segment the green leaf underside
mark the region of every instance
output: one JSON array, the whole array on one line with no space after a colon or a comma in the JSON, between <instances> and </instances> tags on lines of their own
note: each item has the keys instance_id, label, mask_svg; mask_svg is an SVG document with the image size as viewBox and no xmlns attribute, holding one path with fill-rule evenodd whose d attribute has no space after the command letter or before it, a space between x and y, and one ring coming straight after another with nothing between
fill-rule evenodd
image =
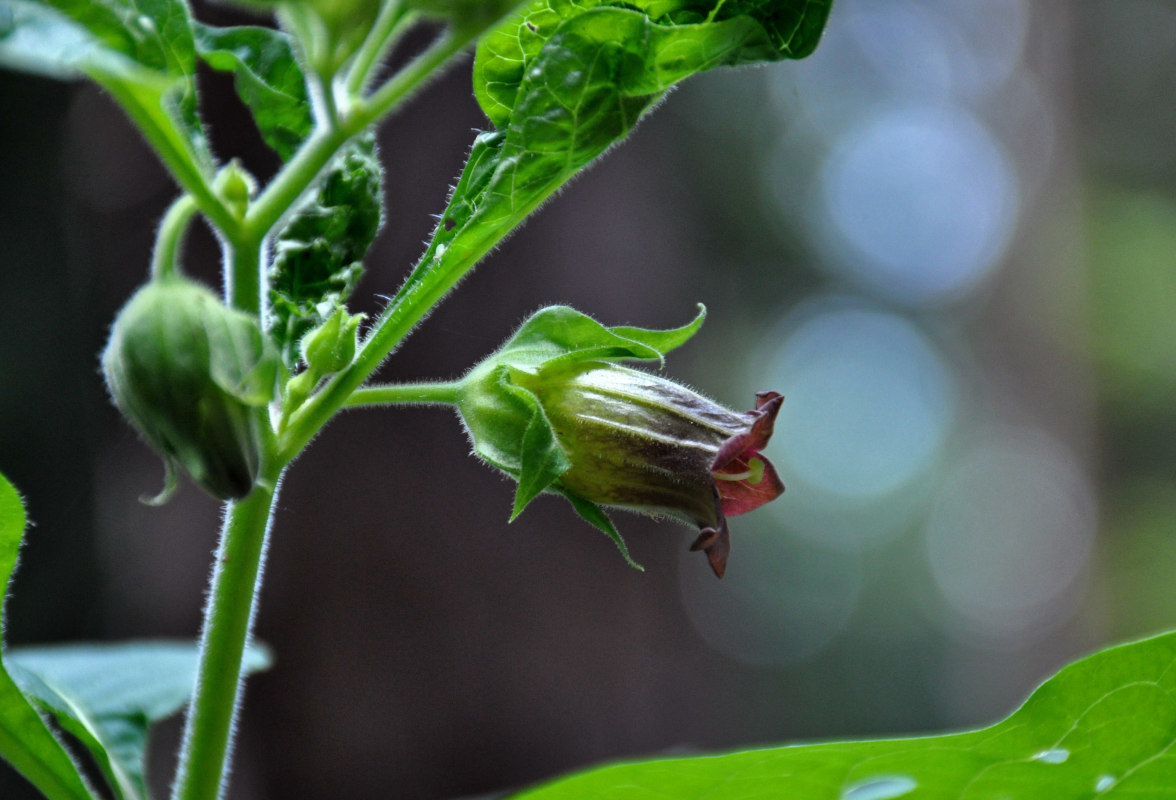
<instances>
[{"instance_id":1,"label":"green leaf underside","mask_svg":"<svg viewBox=\"0 0 1176 800\"><path fill-rule=\"evenodd\" d=\"M730 800L774 797L861 800L872 798L950 798L964 800L1023 798L1171 798L1176 784L1176 632L1110 648L1068 666L1044 684L1013 715L990 727L966 733L905 739L817 744L748 751L720 756L670 759L617 765L592 770L519 795L520 800L619 798L626 800L682 800L720 797Z\"/></svg>"},{"instance_id":2,"label":"green leaf underside","mask_svg":"<svg viewBox=\"0 0 1176 800\"><path fill-rule=\"evenodd\" d=\"M252 26L221 28L196 23L195 38L198 55L216 70L233 73L236 93L250 111L265 142L285 161L289 160L314 127L308 99L305 79L294 57L289 37L274 29Z\"/></svg>"},{"instance_id":3,"label":"green leaf underside","mask_svg":"<svg viewBox=\"0 0 1176 800\"><path fill-rule=\"evenodd\" d=\"M8 653L8 665L21 688L88 749L110 784L124 800L137 800L148 797L144 769L149 726L178 712L189 699L196 679L199 653L195 642L146 641L111 644L87 644L15 649ZM270 658L264 649L254 645L245 652L245 673L269 668Z\"/></svg>"},{"instance_id":4,"label":"green leaf underside","mask_svg":"<svg viewBox=\"0 0 1176 800\"><path fill-rule=\"evenodd\" d=\"M51 800L59 798L89 798L93 796L86 786L71 758L48 728L7 671L7 654L0 658L0 755ZM6 588L15 566L26 521L22 503L16 491L4 477L0 475L0 585Z\"/></svg>"},{"instance_id":5,"label":"green leaf underside","mask_svg":"<svg viewBox=\"0 0 1176 800\"><path fill-rule=\"evenodd\" d=\"M272 310L272 332L288 367L294 369L300 357L299 342L306 333L320 325L345 303L362 274L362 261L382 223L382 172L373 133L369 132L352 141L336 158L316 192L300 205L275 240L273 264L270 269L270 295Z\"/></svg>"},{"instance_id":6,"label":"green leaf underside","mask_svg":"<svg viewBox=\"0 0 1176 800\"><path fill-rule=\"evenodd\" d=\"M180 0L7 0L12 15L0 32L0 64L65 80L86 75L107 88L141 126L156 132L150 137L156 146L184 153L187 162L204 166L211 164L204 133L197 115L195 83L195 46L188 6Z\"/></svg>"}]
</instances>

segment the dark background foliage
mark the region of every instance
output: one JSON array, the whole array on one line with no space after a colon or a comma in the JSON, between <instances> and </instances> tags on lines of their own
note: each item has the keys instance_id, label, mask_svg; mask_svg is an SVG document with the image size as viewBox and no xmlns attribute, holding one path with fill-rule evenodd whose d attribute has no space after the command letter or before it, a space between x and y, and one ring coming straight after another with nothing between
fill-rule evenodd
<instances>
[{"instance_id":1,"label":"dark background foliage","mask_svg":"<svg viewBox=\"0 0 1176 800\"><path fill-rule=\"evenodd\" d=\"M643 573L635 572L558 498L541 499L508 528L513 486L472 459L455 415L439 408L352 412L336 420L291 470L282 489L256 629L278 661L248 686L231 798L441 798L495 792L610 759L821 738L917 733L997 720L1058 665L1099 645L1173 624L1176 421L1176 150L1176 8L1161 0L975 4L953 0L838 0L824 42L811 60L695 78L485 262L384 367L388 381L455 376L492 349L533 309L558 301L611 324L681 325L702 300L711 316L699 337L670 357L669 372L733 407L750 406L756 388L788 395L770 451L790 491L769 509L735 520L729 576L716 583L680 526L616 515ZM24 493L32 521L6 617L8 643L195 636L220 509L190 485L161 510L136 502L162 485L162 468L107 404L96 363L111 318L146 274L155 223L176 190L129 124L98 90L0 72L0 468ZM375 311L416 260L482 117L470 94L468 61L430 88L379 135L387 172L388 218L358 292L358 310ZM276 167L222 77L202 75L214 145L264 177ZM214 282L218 247L203 229L189 241L189 269ZM156 782L166 782L179 723L163 728L154 748ZM23 797L19 778L0 771L0 796Z\"/></svg>"}]
</instances>

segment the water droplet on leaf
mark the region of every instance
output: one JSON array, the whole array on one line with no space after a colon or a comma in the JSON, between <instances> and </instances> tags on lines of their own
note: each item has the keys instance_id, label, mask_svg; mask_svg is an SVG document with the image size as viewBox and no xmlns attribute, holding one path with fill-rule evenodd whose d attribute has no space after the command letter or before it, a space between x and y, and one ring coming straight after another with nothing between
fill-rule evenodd
<instances>
[{"instance_id":1,"label":"water droplet on leaf","mask_svg":"<svg viewBox=\"0 0 1176 800\"><path fill-rule=\"evenodd\" d=\"M1052 748L1040 752L1034 755L1032 759L1049 764L1059 764L1065 762L1069 757L1070 751L1064 748Z\"/></svg>"},{"instance_id":2,"label":"water droplet on leaf","mask_svg":"<svg viewBox=\"0 0 1176 800\"><path fill-rule=\"evenodd\" d=\"M844 789L841 796L841 800L889 800L903 796L917 788L918 784L913 778L903 775L891 775L871 778L854 784Z\"/></svg>"}]
</instances>

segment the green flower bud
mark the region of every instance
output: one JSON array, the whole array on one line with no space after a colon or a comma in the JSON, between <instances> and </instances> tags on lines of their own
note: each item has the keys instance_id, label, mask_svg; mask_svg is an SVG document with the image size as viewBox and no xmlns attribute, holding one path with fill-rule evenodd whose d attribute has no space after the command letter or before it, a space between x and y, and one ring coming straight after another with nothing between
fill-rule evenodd
<instances>
[{"instance_id":1,"label":"green flower bud","mask_svg":"<svg viewBox=\"0 0 1176 800\"><path fill-rule=\"evenodd\" d=\"M750 511L777 497L785 489L771 464L760 453L770 439L783 396L773 392L759 393L754 411L736 413L667 378L616 364L621 360L654 360L692 335L703 319L673 331L650 331L633 328L607 328L570 309L556 307L538 312L509 342L463 378L458 407L477 454L518 480L515 516L542 490L565 495L581 515L607 532L627 552L600 505L674 517L698 526L700 532L691 549L704 550L716 575L723 576L730 547L726 517Z\"/></svg>"},{"instance_id":2,"label":"green flower bud","mask_svg":"<svg viewBox=\"0 0 1176 800\"><path fill-rule=\"evenodd\" d=\"M217 173L215 187L227 206L238 219L243 218L247 210L250 200L257 190L256 181L244 168L237 159L234 159Z\"/></svg>"},{"instance_id":3,"label":"green flower bud","mask_svg":"<svg viewBox=\"0 0 1176 800\"><path fill-rule=\"evenodd\" d=\"M341 370L350 365L354 358L357 346L357 328L363 318L363 314L349 315L344 308L338 308L323 324L306 334L301 341L301 348L304 359L309 369L317 375L327 375Z\"/></svg>"},{"instance_id":4,"label":"green flower bud","mask_svg":"<svg viewBox=\"0 0 1176 800\"><path fill-rule=\"evenodd\" d=\"M167 463L170 475L174 467L179 466L204 490L222 500L242 497L250 492L258 472L261 448L258 409L273 399L278 365L276 354L252 316L226 306L204 286L178 276L169 276L149 282L136 293L118 314L102 359L103 372L114 403L145 440Z\"/></svg>"}]
</instances>

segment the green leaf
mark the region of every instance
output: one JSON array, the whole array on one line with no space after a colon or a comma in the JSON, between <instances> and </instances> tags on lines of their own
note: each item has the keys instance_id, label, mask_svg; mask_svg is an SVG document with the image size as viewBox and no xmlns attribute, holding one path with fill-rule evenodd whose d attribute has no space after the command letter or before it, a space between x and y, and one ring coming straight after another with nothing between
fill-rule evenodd
<instances>
[{"instance_id":1,"label":"green leaf","mask_svg":"<svg viewBox=\"0 0 1176 800\"><path fill-rule=\"evenodd\" d=\"M7 0L10 15L0 33L0 64L61 79L87 76L102 85L116 98L172 168L191 173L208 173L212 161L198 116L195 82L195 47L189 10L183 0Z\"/></svg>"},{"instance_id":2,"label":"green leaf","mask_svg":"<svg viewBox=\"0 0 1176 800\"><path fill-rule=\"evenodd\" d=\"M86 799L95 797L86 785L71 757L52 733L9 674L7 654L0 654L0 755L4 758L50 800L65 799ZM18 552L26 522L23 506L17 492L4 477L0 474L0 585L7 587L16 563ZM4 621L0 614L0 627Z\"/></svg>"},{"instance_id":3,"label":"green leaf","mask_svg":"<svg viewBox=\"0 0 1176 800\"><path fill-rule=\"evenodd\" d=\"M153 641L104 645L88 644L16 649L7 654L12 675L26 692L57 719L58 723L87 747L110 784L123 800L141 800L148 796L145 775L145 758L149 726L178 712L188 702L196 679L199 653L195 643ZM246 673L267 669L271 661L265 649L255 645L245 652Z\"/></svg>"},{"instance_id":4,"label":"green leaf","mask_svg":"<svg viewBox=\"0 0 1176 800\"><path fill-rule=\"evenodd\" d=\"M271 329L288 368L294 369L300 359L299 342L307 332L321 325L343 306L362 274L362 260L380 228L383 218L382 170L377 152L374 134L370 132L353 141L336 158L317 190L295 209L289 221L276 237L273 263L270 270Z\"/></svg>"},{"instance_id":5,"label":"green leaf","mask_svg":"<svg viewBox=\"0 0 1176 800\"><path fill-rule=\"evenodd\" d=\"M581 169L630 132L641 116L679 80L718 66L761 62L806 55L815 47L829 10L829 0L716 0L714 7L660 0L623 8L559 0L542 0L485 36L478 48L474 72L475 93L497 130L479 135L426 253L397 297L398 302L423 284L425 298L443 296L477 261Z\"/></svg>"},{"instance_id":6,"label":"green leaf","mask_svg":"<svg viewBox=\"0 0 1176 800\"><path fill-rule=\"evenodd\" d=\"M624 4L645 21L611 14L613 4L599 0L537 0L479 42L474 78L476 98L497 128L508 126L522 102L519 91L527 85L535 66L566 63L545 61L543 51L566 46L565 37L589 35L598 41L608 41L600 35L604 28L612 29L615 40L627 39L625 62L616 79L618 94L653 94L694 73L722 65L736 65L805 57L815 49L829 12L832 0L712 0L702 3L679 0L639 0ZM608 15L580 26L599 10ZM557 69L556 78L569 77L566 69Z\"/></svg>"},{"instance_id":7,"label":"green leaf","mask_svg":"<svg viewBox=\"0 0 1176 800\"><path fill-rule=\"evenodd\" d=\"M220 28L196 23L195 38L198 55L214 69L235 74L234 85L240 100L248 107L265 142L286 162L309 134L313 126L305 78L293 54L289 37L283 33L267 28L251 26Z\"/></svg>"},{"instance_id":8,"label":"green leaf","mask_svg":"<svg viewBox=\"0 0 1176 800\"><path fill-rule=\"evenodd\" d=\"M731 800L771 797L858 800L905 797L974 800L1011 797L1075 800L1094 797L1171 798L1176 778L1176 632L1141 641L1107 649L1068 666L1044 684L1012 716L988 728L966 733L904 739L833 743L754 750L729 755L657 760L595 769L519 795L520 800L556 800L560 798L691 799L722 797Z\"/></svg>"}]
</instances>

